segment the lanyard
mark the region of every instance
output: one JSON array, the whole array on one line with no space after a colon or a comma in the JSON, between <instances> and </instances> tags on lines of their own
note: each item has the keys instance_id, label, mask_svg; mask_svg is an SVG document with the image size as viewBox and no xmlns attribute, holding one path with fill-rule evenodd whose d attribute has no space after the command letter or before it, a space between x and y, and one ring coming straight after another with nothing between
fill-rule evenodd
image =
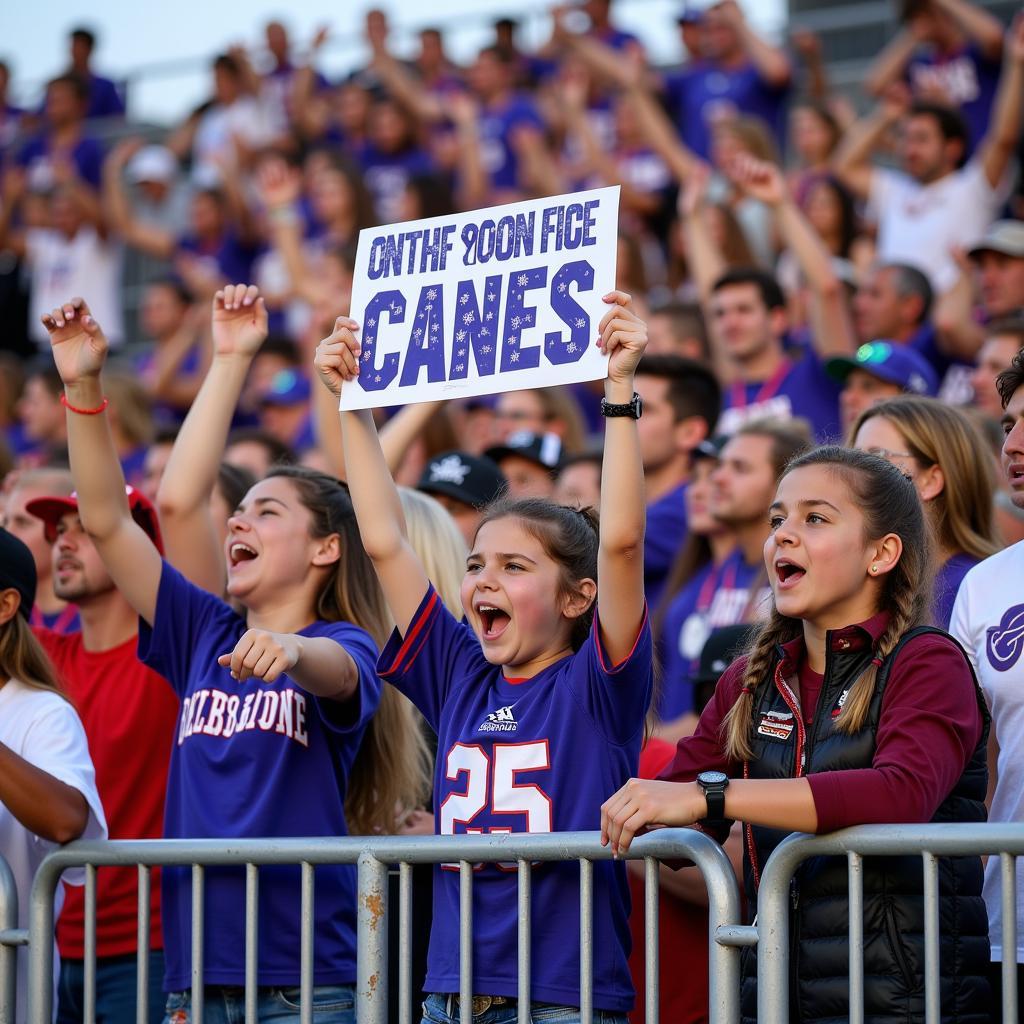
<instances>
[{"instance_id":1,"label":"lanyard","mask_svg":"<svg viewBox=\"0 0 1024 1024\"><path fill-rule=\"evenodd\" d=\"M63 635L74 620L78 609L72 604L67 604L58 615L52 626L51 631ZM35 628L46 628L43 615L38 606L33 606L30 617L30 625Z\"/></svg>"},{"instance_id":2,"label":"lanyard","mask_svg":"<svg viewBox=\"0 0 1024 1024\"><path fill-rule=\"evenodd\" d=\"M763 383L750 404L755 405L765 402L775 396L792 367L790 359L783 359L778 368L768 381ZM734 381L731 387L730 408L745 408L748 404L746 386L742 381Z\"/></svg>"},{"instance_id":3,"label":"lanyard","mask_svg":"<svg viewBox=\"0 0 1024 1024\"><path fill-rule=\"evenodd\" d=\"M706 577L699 591L695 610L699 613L708 612L715 593L720 589L731 589L735 588L738 569L736 560L730 558Z\"/></svg>"}]
</instances>

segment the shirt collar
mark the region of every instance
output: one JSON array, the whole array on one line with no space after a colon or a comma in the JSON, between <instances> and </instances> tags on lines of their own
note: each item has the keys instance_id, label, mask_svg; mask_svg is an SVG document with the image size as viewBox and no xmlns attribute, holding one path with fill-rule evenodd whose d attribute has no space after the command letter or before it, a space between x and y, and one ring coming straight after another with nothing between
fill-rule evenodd
<instances>
[{"instance_id":1,"label":"shirt collar","mask_svg":"<svg viewBox=\"0 0 1024 1024\"><path fill-rule=\"evenodd\" d=\"M837 629L828 631L826 643L830 652L840 654L874 648L890 622L891 613L883 611L860 623ZM784 673L789 674L796 671L806 652L802 631L796 638L781 645L783 668Z\"/></svg>"}]
</instances>

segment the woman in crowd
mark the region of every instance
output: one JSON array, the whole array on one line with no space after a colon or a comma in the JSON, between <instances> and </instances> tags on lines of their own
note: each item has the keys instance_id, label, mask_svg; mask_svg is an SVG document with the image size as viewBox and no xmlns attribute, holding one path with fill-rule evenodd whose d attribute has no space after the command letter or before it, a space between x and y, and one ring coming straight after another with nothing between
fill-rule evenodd
<instances>
[{"instance_id":1,"label":"woman in crowd","mask_svg":"<svg viewBox=\"0 0 1024 1024\"><path fill-rule=\"evenodd\" d=\"M190 583L159 556L128 514L123 482L108 433L100 374L106 355L106 339L83 300L75 299L44 318L65 388L71 459L82 520L115 583L141 616L140 656L168 679L183 701L170 770L166 830L169 837L336 835L394 827L396 804L415 807L423 791L411 795L416 759L396 754L417 749L420 739L409 715L393 714L382 724L380 683L375 670L377 646L389 627L383 599L361 547L348 493L335 479L296 467L279 467L250 489L227 523L228 594L243 613ZM214 301L214 360L181 433L202 436L214 473L250 361L266 333L266 314L256 289L240 285L218 292ZM355 964L355 871L350 865L316 869L314 1004L320 1020L348 1022L353 1019ZM259 1020L299 1021L299 869L283 867L261 871L259 963ZM244 973L244 876L240 871L209 872L206 884L204 999L208 1012L229 1016L240 1011ZM168 1019L190 1014L191 885L189 872L169 869L163 874Z\"/></svg>"},{"instance_id":2,"label":"woman in crowd","mask_svg":"<svg viewBox=\"0 0 1024 1024\"><path fill-rule=\"evenodd\" d=\"M934 399L903 395L871 407L860 416L852 430L851 445L884 458L911 479L923 503L932 536L935 580L933 622L947 630L960 582L969 569L999 549L993 518L995 483L988 451L974 424L959 410Z\"/></svg>"},{"instance_id":3,"label":"woman in crowd","mask_svg":"<svg viewBox=\"0 0 1024 1024\"><path fill-rule=\"evenodd\" d=\"M723 832L730 818L746 822L746 883L749 906L755 907L761 869L787 832L822 833L861 823L985 820L987 708L964 652L943 632L928 626L931 572L929 531L914 484L894 466L873 454L824 446L794 460L780 482L770 513L771 531L763 550L775 600L770 617L754 638L749 653L726 670L692 737L683 739L661 782L633 779L608 799L602 810L602 837L618 854L647 826L701 824L712 832ZM921 859L909 856L866 860L864 867L864 1020L924 1019L924 909ZM849 969L846 857L810 861L795 877L791 901L794 932L792 1014L799 1021L832 1018L845 1012ZM944 858L939 867L940 902L958 924L940 937L942 1021L988 1022L987 935L980 857ZM756 979L748 959L743 998L744 1020L756 1020Z\"/></svg>"}]
</instances>

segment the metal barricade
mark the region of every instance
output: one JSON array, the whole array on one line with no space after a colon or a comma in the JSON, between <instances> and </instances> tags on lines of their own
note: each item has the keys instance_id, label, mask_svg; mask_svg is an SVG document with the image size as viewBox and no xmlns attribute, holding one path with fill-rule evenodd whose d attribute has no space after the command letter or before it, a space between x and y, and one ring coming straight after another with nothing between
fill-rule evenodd
<instances>
[{"instance_id":1,"label":"metal barricade","mask_svg":"<svg viewBox=\"0 0 1024 1024\"><path fill-rule=\"evenodd\" d=\"M580 1003L582 1022L590 1024L593 1017L593 863L612 858L595 833L505 834L481 836L204 840L157 840L72 843L50 854L37 872L30 899L29 1024L48 1024L52 1019L54 893L61 873L70 867L86 865L85 898L86 917L84 1007L86 1024L94 1020L96 989L96 868L139 865L138 933L139 937L137 1021L144 1024L148 1014L145 970L149 929L149 869L154 866L192 867L192 1022L203 1024L203 978L204 868L212 866L245 866L245 1021L254 1024L257 1020L258 950L257 937L259 867L267 865L301 865L300 1016L302 1024L313 1022L314 868L318 865L356 863L358 872L356 1013L358 1024L387 1024L388 865L399 864L399 1024L411 1024L412 985L409 954L411 940L412 864L458 862L460 878L460 1024L471 1024L473 961L473 865L516 861L518 868L518 1024L530 1024L531 878L534 863L578 860L580 867ZM658 945L659 861L691 860L703 876L709 900L710 1024L732 1024L739 1018L739 943L730 939L739 928L741 908L738 884L728 857L714 840L692 829L663 829L634 841L628 857L645 862L646 1023L658 1023Z\"/></svg>"},{"instance_id":2,"label":"metal barricade","mask_svg":"<svg viewBox=\"0 0 1024 1024\"><path fill-rule=\"evenodd\" d=\"M923 864L925 920L925 1023L936 1024L940 1021L939 908L939 856L999 855L1002 893L1003 998L1002 1021L1016 1023L1018 999L1016 988L1016 903L1015 858L1024 854L1024 824L948 824L860 826L821 836L793 834L780 843L763 868L758 894L757 932L757 1002L759 1024L789 1024L789 968L790 882L802 862L811 857L830 855L847 857L849 884L849 968L850 998L849 1019L852 1024L864 1024L863 910L863 856L921 855Z\"/></svg>"},{"instance_id":3,"label":"metal barricade","mask_svg":"<svg viewBox=\"0 0 1024 1024\"><path fill-rule=\"evenodd\" d=\"M24 932L18 930L18 897L16 883L12 872L6 860L0 855L0 1024L14 1024L18 948L26 944L27 938Z\"/></svg>"}]
</instances>

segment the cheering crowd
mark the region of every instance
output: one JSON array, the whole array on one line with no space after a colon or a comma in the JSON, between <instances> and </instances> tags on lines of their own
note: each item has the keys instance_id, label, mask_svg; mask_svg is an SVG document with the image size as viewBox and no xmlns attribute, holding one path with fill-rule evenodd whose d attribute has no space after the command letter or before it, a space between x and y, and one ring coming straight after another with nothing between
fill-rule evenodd
<instances>
[{"instance_id":1,"label":"cheering crowd","mask_svg":"<svg viewBox=\"0 0 1024 1024\"><path fill-rule=\"evenodd\" d=\"M679 64L656 68L606 0L552 9L550 38L527 52L509 18L466 68L449 59L441 31L423 28L413 57L395 55L385 11L364 15L368 61L337 82L317 69L328 28L301 47L274 21L260 49L233 48L212 60L210 99L159 138L135 134L119 87L96 71L92 31L72 32L68 69L48 83L41 107L19 110L0 62L0 849L15 873L24 916L33 873L52 846L78 838L214 838L598 830L617 854L649 827L695 825L725 844L753 913L763 864L784 835L866 823L1024 820L1024 139L1024 12L1008 26L968 0L898 0L895 33L852 98L831 89L818 38L801 31L780 47L757 35L734 0L678 10ZM338 396L361 366L360 324L348 318L360 229L607 185L621 186L616 285L591 333L609 360L607 380L339 415ZM976 1024L997 1019L1005 960L1024 984L1024 871L1016 872L1017 949L1003 948L999 858L960 857L941 861L941 1019ZM924 915L920 858L865 861L865 1020L924 1018ZM793 1020L832 1021L848 1013L846 859L810 861L793 882ZM619 859L594 865L594 1008L601 1021L643 1020L643 875ZM533 869L532 1019L579 1021L579 869L557 862ZM661 867L662 1019L697 1022L708 1018L707 898L696 868ZM513 865L475 870L473 1013L479 1024L517 1020L517 880ZM151 1021L191 1021L192 875L170 867L152 874L149 971ZM260 869L259 1021L299 1021L300 870ZM314 1006L318 1021L354 1021L355 868L316 868ZM96 1020L117 1023L135 1015L138 872L113 867L98 872ZM242 1019L245 873L207 870L203 1013L214 1024ZM422 1015L432 1024L459 1019L459 875L444 864L434 873ZM60 1024L83 1020L86 910L80 876L68 871L58 893L56 1004ZM754 958L744 961L743 1018L757 1019ZM18 1019L26 1011L22 952Z\"/></svg>"}]
</instances>

